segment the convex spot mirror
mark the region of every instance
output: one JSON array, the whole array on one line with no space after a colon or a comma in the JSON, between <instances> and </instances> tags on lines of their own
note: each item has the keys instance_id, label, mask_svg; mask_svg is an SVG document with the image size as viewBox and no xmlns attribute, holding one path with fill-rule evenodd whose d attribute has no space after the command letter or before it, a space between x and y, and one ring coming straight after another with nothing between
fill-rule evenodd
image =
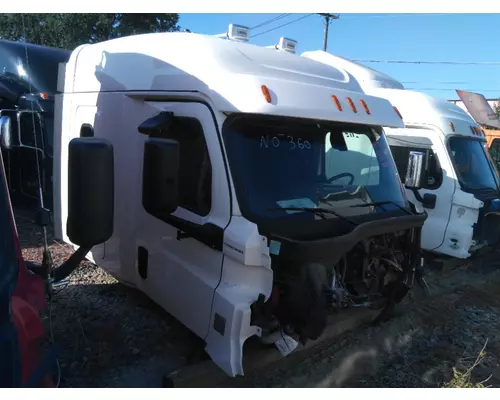
<instances>
[{"instance_id":1,"label":"convex spot mirror","mask_svg":"<svg viewBox=\"0 0 500 400\"><path fill-rule=\"evenodd\" d=\"M10 150L13 146L13 132L11 120L10 116L0 116L0 147L6 150Z\"/></svg>"},{"instance_id":2,"label":"convex spot mirror","mask_svg":"<svg viewBox=\"0 0 500 400\"><path fill-rule=\"evenodd\" d=\"M426 167L425 169L426 161L426 154L422 152L411 151L409 155L408 166L405 181L405 185L406 189L417 190L423 187L426 175Z\"/></svg>"},{"instance_id":3,"label":"convex spot mirror","mask_svg":"<svg viewBox=\"0 0 500 400\"><path fill-rule=\"evenodd\" d=\"M114 152L112 144L104 139L96 138L75 138L70 141L69 146L68 169L68 209L67 232L69 239L78 246L91 248L96 245L106 242L113 235L114 201Z\"/></svg>"}]
</instances>

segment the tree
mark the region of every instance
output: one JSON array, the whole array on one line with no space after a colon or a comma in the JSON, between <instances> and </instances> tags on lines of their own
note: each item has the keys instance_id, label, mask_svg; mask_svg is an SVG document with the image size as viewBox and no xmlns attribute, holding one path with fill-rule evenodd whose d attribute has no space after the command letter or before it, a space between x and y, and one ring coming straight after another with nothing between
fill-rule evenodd
<instances>
[{"instance_id":1,"label":"tree","mask_svg":"<svg viewBox=\"0 0 500 400\"><path fill-rule=\"evenodd\" d=\"M178 31L179 14L100 14L90 13L78 14L48 13L44 14L26 13L24 14L0 14L0 39L19 41L25 39L27 42L47 46L62 48L71 50L84 43L93 43L129 35L156 32Z\"/></svg>"},{"instance_id":2,"label":"tree","mask_svg":"<svg viewBox=\"0 0 500 400\"><path fill-rule=\"evenodd\" d=\"M498 119L499 118L500 120L500 98L494 105L494 111Z\"/></svg>"}]
</instances>

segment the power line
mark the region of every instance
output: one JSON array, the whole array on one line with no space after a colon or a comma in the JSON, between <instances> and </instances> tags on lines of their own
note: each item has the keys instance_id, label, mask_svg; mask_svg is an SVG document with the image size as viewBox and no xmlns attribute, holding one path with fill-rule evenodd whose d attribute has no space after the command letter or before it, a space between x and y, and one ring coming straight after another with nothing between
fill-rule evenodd
<instances>
[{"instance_id":1,"label":"power line","mask_svg":"<svg viewBox=\"0 0 500 400\"><path fill-rule=\"evenodd\" d=\"M284 13L270 19L263 22L255 26L250 28L250 30L253 30L269 24L273 22L277 21L291 15L290 13Z\"/></svg>"},{"instance_id":2,"label":"power line","mask_svg":"<svg viewBox=\"0 0 500 400\"><path fill-rule=\"evenodd\" d=\"M455 91L455 89L449 88L407 88L407 90L424 91ZM489 88L490 89L467 89L468 91L483 92L500 92L500 88L496 89L493 89Z\"/></svg>"},{"instance_id":3,"label":"power line","mask_svg":"<svg viewBox=\"0 0 500 400\"><path fill-rule=\"evenodd\" d=\"M392 14L380 15L367 15L361 14L353 16L343 16L342 19L357 19L362 18L360 19L377 18L390 18L411 17L415 17L426 16L426 17L433 16L437 16L452 15L454 14L444 13L429 13L431 14L423 13L413 13L415 14L410 13L406 14L402 13L401 14L397 13L390 13Z\"/></svg>"},{"instance_id":4,"label":"power line","mask_svg":"<svg viewBox=\"0 0 500 400\"><path fill-rule=\"evenodd\" d=\"M253 38L267 33L283 27L299 21L309 17L316 14L312 13L307 15L306 15L291 21L288 21L290 22L278 26L259 33L255 35L251 36L251 38Z\"/></svg>"},{"instance_id":5,"label":"power line","mask_svg":"<svg viewBox=\"0 0 500 400\"><path fill-rule=\"evenodd\" d=\"M423 84L421 83L427 84L431 83L432 84L447 84L462 85L466 85L470 84L470 82L460 81L437 81L433 82L427 81L428 82L410 81L401 81L401 83L406 84Z\"/></svg>"},{"instance_id":6,"label":"power line","mask_svg":"<svg viewBox=\"0 0 500 400\"><path fill-rule=\"evenodd\" d=\"M445 65L471 65L494 66L500 66L500 61L473 61L469 62L449 61L427 61L395 60L379 60L368 59L364 60L354 60L352 61L363 63L383 63L406 64L425 64L440 65L438 64Z\"/></svg>"},{"instance_id":7,"label":"power line","mask_svg":"<svg viewBox=\"0 0 500 400\"><path fill-rule=\"evenodd\" d=\"M427 16L435 16L450 15L446 13L438 13L434 14L420 13L409 14L399 13L401 14L395 13L396 14L378 15L366 15L362 14L354 16L347 16L342 18L352 19L356 19L363 18L361 19L372 18L394 18L404 17ZM253 30L269 24L277 21L292 15L291 13L284 13L263 22L248 29ZM339 15L331 14L337 16L332 19L338 19ZM318 14L323 16L327 14L320 13Z\"/></svg>"}]
</instances>

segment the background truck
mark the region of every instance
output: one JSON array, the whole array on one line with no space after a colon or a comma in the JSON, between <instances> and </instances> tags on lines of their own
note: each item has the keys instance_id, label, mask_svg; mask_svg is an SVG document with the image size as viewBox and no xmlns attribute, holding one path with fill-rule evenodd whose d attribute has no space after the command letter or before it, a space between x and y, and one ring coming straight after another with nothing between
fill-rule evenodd
<instances>
[{"instance_id":1,"label":"background truck","mask_svg":"<svg viewBox=\"0 0 500 400\"><path fill-rule=\"evenodd\" d=\"M54 118L54 96L57 86L58 64L67 61L71 52L66 50L52 48L19 42L0 40L0 117L8 116L12 126L16 131L18 126L21 133L17 146L8 151L3 151L6 174L13 203L32 207L36 206L39 198L39 185L37 171L39 167L41 174L41 185L46 205L51 209L52 197L53 132Z\"/></svg>"},{"instance_id":2,"label":"background truck","mask_svg":"<svg viewBox=\"0 0 500 400\"><path fill-rule=\"evenodd\" d=\"M452 103L414 91L405 90L403 85L392 77L352 61L321 51L302 53L303 57L320 62L333 68L342 68L357 80L366 93L386 99L394 106L404 123L404 127L384 127L399 174L403 179L406 171L408 155L411 151L422 151L428 155L425 181L419 190L407 188L407 195L412 202L426 210L428 217L423 228L422 241L422 248L428 252L459 258L467 258L485 245L496 246L500 238L499 219L499 179L495 168L485 150L485 137L478 124L464 111Z\"/></svg>"},{"instance_id":3,"label":"background truck","mask_svg":"<svg viewBox=\"0 0 500 400\"><path fill-rule=\"evenodd\" d=\"M486 143L491 157L498 171L500 167L500 121L497 115L489 103L484 96L480 94L461 90L457 90L457 93L462 101L463 107L479 125L480 124L486 138Z\"/></svg>"},{"instance_id":4,"label":"background truck","mask_svg":"<svg viewBox=\"0 0 500 400\"><path fill-rule=\"evenodd\" d=\"M420 230L427 216L411 207L397 173L382 126L403 128L402 121L387 100L364 94L358 82L343 70L298 56L284 38L275 49L248 44L248 28L232 25L223 39L184 32L138 35L77 47L60 73L56 101L54 152L54 220L56 236L72 244L71 226L65 224L71 207L66 200L72 186L68 148L71 141L85 136L110 142L114 150L114 164L100 170L98 174L113 174L115 207L100 214L102 219L114 218L113 236L91 250L91 259L122 281L141 290L202 339L209 357L230 376L243 375L243 345L251 336L276 346L284 356L301 344L321 337L329 314L338 308L378 307L384 315L408 293L420 263ZM424 153L414 151L408 156L407 187L419 189L424 171Z\"/></svg>"}]
</instances>

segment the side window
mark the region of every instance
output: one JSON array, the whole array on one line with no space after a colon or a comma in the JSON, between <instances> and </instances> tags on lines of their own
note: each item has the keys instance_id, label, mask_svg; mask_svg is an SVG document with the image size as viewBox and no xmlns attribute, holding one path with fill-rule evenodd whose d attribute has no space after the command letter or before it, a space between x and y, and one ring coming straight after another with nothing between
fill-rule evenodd
<instances>
[{"instance_id":1,"label":"side window","mask_svg":"<svg viewBox=\"0 0 500 400\"><path fill-rule=\"evenodd\" d=\"M207 216L211 209L212 175L212 170L207 146L205 140L203 129L201 124L196 118L176 117L171 123L167 130L163 131L162 137L179 141L179 183L178 194L179 206L201 216Z\"/></svg>"},{"instance_id":2,"label":"side window","mask_svg":"<svg viewBox=\"0 0 500 400\"><path fill-rule=\"evenodd\" d=\"M182 207L202 216L206 216L210 212L211 206L211 196L212 170L209 155L201 123L197 119L191 118L176 118L172 128L172 137L179 141L180 149L179 192L179 203Z\"/></svg>"},{"instance_id":3,"label":"side window","mask_svg":"<svg viewBox=\"0 0 500 400\"><path fill-rule=\"evenodd\" d=\"M496 168L500 170L500 139L494 139L489 149L489 152L492 159Z\"/></svg>"},{"instance_id":4,"label":"side window","mask_svg":"<svg viewBox=\"0 0 500 400\"><path fill-rule=\"evenodd\" d=\"M422 188L430 190L436 190L441 186L443 178L442 170L438 159L432 149L413 147L390 146L391 151L397 168L400 179L404 181L406 175L408 164L408 160L410 151L415 151L424 152L429 151L429 162L425 184Z\"/></svg>"}]
</instances>

